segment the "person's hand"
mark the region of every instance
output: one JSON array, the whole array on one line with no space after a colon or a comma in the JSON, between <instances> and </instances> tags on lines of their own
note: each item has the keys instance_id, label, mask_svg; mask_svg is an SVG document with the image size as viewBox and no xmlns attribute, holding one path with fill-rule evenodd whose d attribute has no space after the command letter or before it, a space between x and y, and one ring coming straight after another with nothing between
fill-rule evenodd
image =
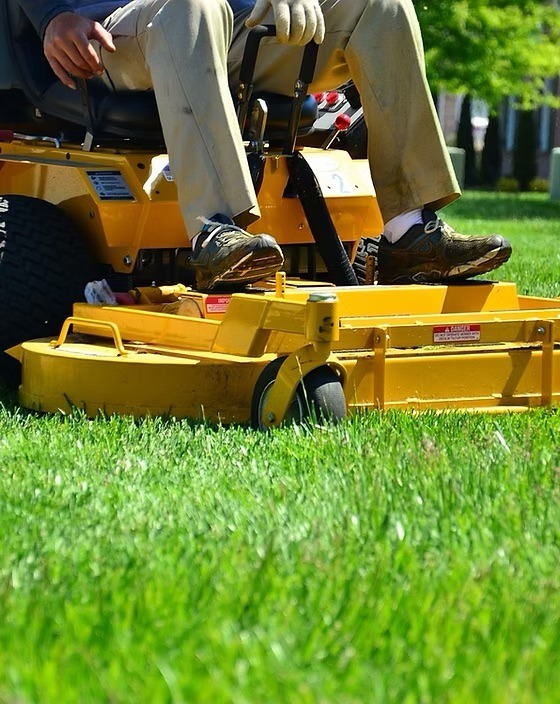
<instances>
[{"instance_id":1,"label":"person's hand","mask_svg":"<svg viewBox=\"0 0 560 704\"><path fill-rule=\"evenodd\" d=\"M45 55L52 69L61 82L71 88L75 88L76 84L72 77L89 78L104 73L99 57L90 40L97 40L103 48L112 53L116 50L110 33L102 27L99 23L72 12L64 12L55 16L48 24L44 35L43 46Z\"/></svg>"},{"instance_id":2,"label":"person's hand","mask_svg":"<svg viewBox=\"0 0 560 704\"><path fill-rule=\"evenodd\" d=\"M303 46L313 39L318 45L324 40L325 28L324 17L318 0L257 0L252 12L246 21L246 27L253 27L261 23L271 6L273 8L277 35L277 39L280 43L298 45Z\"/></svg>"}]
</instances>

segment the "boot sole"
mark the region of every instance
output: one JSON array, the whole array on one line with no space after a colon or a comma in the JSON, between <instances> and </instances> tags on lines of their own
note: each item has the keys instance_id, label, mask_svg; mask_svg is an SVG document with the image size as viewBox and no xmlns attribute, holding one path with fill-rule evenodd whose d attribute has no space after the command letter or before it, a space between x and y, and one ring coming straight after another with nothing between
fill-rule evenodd
<instances>
[{"instance_id":1,"label":"boot sole","mask_svg":"<svg viewBox=\"0 0 560 704\"><path fill-rule=\"evenodd\" d=\"M381 271L379 272L378 283L382 285L419 284L425 283L438 284L444 284L451 281L459 281L479 275L487 273L497 268L509 260L512 252L511 247L502 246L489 252L482 258L475 262L471 262L467 265L453 268L445 272L433 271L419 271L412 273L397 275L383 275Z\"/></svg>"},{"instance_id":2,"label":"boot sole","mask_svg":"<svg viewBox=\"0 0 560 704\"><path fill-rule=\"evenodd\" d=\"M279 248L269 247L260 249L250 252L236 262L227 270L216 276L203 286L199 284L199 288L211 288L217 285L237 285L254 283L258 281L266 279L274 275L280 268L284 262L284 258Z\"/></svg>"}]
</instances>

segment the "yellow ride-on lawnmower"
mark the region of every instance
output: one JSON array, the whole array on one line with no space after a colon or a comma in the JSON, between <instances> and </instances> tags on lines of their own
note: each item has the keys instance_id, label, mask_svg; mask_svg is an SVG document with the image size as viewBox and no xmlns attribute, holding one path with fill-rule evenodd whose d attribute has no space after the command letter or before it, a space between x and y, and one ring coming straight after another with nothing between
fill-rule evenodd
<instances>
[{"instance_id":1,"label":"yellow ride-on lawnmower","mask_svg":"<svg viewBox=\"0 0 560 704\"><path fill-rule=\"evenodd\" d=\"M328 147L334 133L317 146L300 147L317 122L317 101L306 93L314 65L314 47L307 47L293 97L251 94L251 77L260 39L273 31L263 26L252 32L242 69L238 111L262 213L258 231L272 232L285 252L285 272L240 291L196 291L188 267L189 253L152 93L140 92L113 93L95 79L75 92L62 86L43 61L38 37L23 15L9 2L2 5L0 61L0 137L0 349L6 349L1 369L8 374L15 359L21 363L20 401L25 407L43 411L82 409L87 413L165 414L270 427L309 416L338 418L358 409L411 408L519 409L559 403L560 397L560 300L518 296L515 284L478 282L449 286L374 286L374 259L367 251L383 228L367 163ZM102 278L110 283L109 302L84 303L84 286Z\"/></svg>"}]
</instances>

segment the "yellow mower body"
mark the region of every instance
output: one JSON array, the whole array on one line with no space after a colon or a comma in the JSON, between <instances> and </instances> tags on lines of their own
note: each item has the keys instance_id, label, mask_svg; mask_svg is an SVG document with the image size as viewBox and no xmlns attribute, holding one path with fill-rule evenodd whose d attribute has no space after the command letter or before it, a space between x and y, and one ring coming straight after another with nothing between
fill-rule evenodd
<instances>
[{"instance_id":1,"label":"yellow mower body","mask_svg":"<svg viewBox=\"0 0 560 704\"><path fill-rule=\"evenodd\" d=\"M139 252L143 250L187 248L189 244L177 201L177 193L166 155L145 152L98 149L88 152L78 148L62 148L39 142L16 141L0 143L0 194L24 194L56 204L78 224L95 258L120 273L132 273ZM344 151L307 148L304 153L322 189L335 227L351 252L362 237L378 236L383 227L367 162L353 159ZM262 216L253 229L260 232L272 232L280 245L307 245L314 241L299 200L282 196L288 179L286 158L280 154L266 158L264 181L258 197Z\"/></svg>"},{"instance_id":2,"label":"yellow mower body","mask_svg":"<svg viewBox=\"0 0 560 704\"><path fill-rule=\"evenodd\" d=\"M327 369L340 387L346 413L374 409L460 409L498 411L559 404L560 396L560 300L517 295L515 284L475 282L449 286L379 286L337 287L327 283L289 279L281 272L275 281L262 283L243 293L199 293L184 285L135 287L132 305L93 305L77 302L57 337L27 341L7 351L22 364L21 402L24 407L47 412L83 410L91 417L100 412L183 417L275 427L291 416L290 409L312 370ZM24 194L55 204L77 222L97 260L121 273L132 271L140 252L153 248L180 249L187 241L178 207L175 186L164 155L104 149L90 152L15 139L0 146L0 193ZM382 224L366 162L352 160L344 151L307 149L303 151L317 178L330 213L348 252L352 254L361 238L380 234ZM284 247L312 247L313 238L298 199L282 197L288 178L285 156L267 156L263 185L258 198L264 215L258 229L272 231ZM277 368L264 393L258 380L274 362Z\"/></svg>"},{"instance_id":3,"label":"yellow mower body","mask_svg":"<svg viewBox=\"0 0 560 704\"><path fill-rule=\"evenodd\" d=\"M244 423L251 420L251 407L261 409L252 424L270 428L282 423L299 385L311 370L329 366L342 387L348 412L388 408L411 409L522 410L536 406L558 405L560 395L560 300L518 296L515 284L474 282L456 286L390 286L336 287L300 282L290 283L279 273L274 286L267 292L226 295L196 293L186 289L165 290L156 287L139 292L144 302L129 306L76 304L58 339L26 342L10 352L22 362L24 378L19 393L23 405L36 410L69 412L76 407L91 415L99 413L156 414ZM256 383L266 366L279 357L285 359L265 399L254 399Z\"/></svg>"}]
</instances>

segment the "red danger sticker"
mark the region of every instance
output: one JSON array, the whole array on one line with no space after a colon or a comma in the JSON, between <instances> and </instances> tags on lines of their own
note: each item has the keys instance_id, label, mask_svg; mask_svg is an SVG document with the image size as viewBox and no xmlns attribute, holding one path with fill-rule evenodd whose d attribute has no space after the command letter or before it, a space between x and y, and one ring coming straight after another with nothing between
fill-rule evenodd
<instances>
[{"instance_id":1,"label":"red danger sticker","mask_svg":"<svg viewBox=\"0 0 560 704\"><path fill-rule=\"evenodd\" d=\"M215 314L218 313L224 313L230 300L231 296L210 295L206 297L206 312Z\"/></svg>"},{"instance_id":2,"label":"red danger sticker","mask_svg":"<svg viewBox=\"0 0 560 704\"><path fill-rule=\"evenodd\" d=\"M480 324L459 324L457 325L442 325L433 327L433 343L458 342L465 342L480 341L481 337Z\"/></svg>"}]
</instances>

